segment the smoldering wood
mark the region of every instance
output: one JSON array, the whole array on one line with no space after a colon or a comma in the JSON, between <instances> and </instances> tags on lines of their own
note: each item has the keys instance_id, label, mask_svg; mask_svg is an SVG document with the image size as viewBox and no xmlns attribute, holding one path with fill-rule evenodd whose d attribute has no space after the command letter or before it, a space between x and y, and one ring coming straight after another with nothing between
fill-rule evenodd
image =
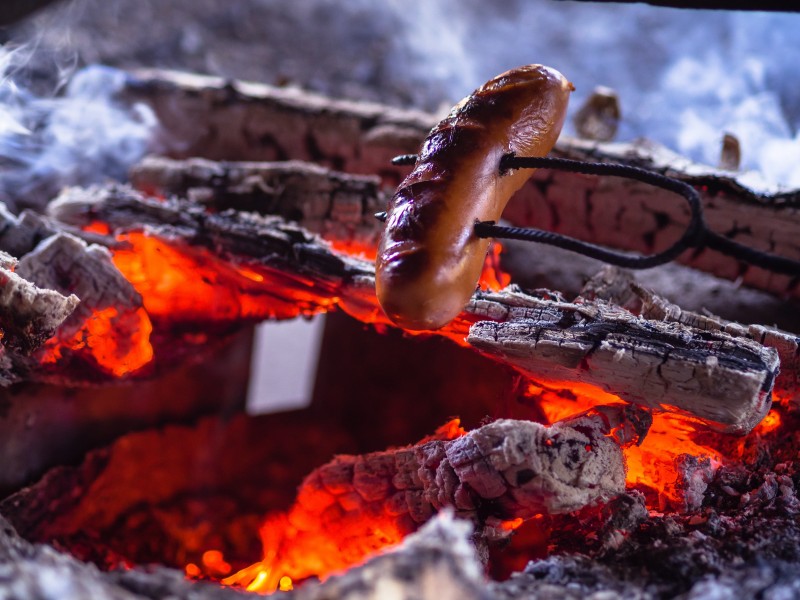
<instances>
[{"instance_id":1,"label":"smoldering wood","mask_svg":"<svg viewBox=\"0 0 800 600\"><path fill-rule=\"evenodd\" d=\"M245 565L260 555L259 527L266 513L290 507L296 488L309 472L338 452L354 452L355 444L346 430L328 420L300 411L251 417L240 413L232 418L206 417L191 425L170 425L124 434L107 446L89 451L75 466L63 465L49 470L42 479L0 501L0 512L27 541L53 544L82 553L85 559L111 567L119 561L143 565L155 562L182 569L189 561L200 565L202 552L213 547L223 552L229 561ZM147 542L150 535L158 540L155 545Z\"/></svg>"},{"instance_id":2,"label":"smoldering wood","mask_svg":"<svg viewBox=\"0 0 800 600\"><path fill-rule=\"evenodd\" d=\"M780 368L774 383L773 392L779 399L797 404L800 400L800 338L795 334L772 327L756 324L742 324L722 318L706 310L701 313L685 309L673 303L640 282L635 273L607 265L584 285L581 296L591 300L598 299L625 307L648 320L678 323L703 331L720 331L737 338L756 341L762 345L776 350L780 361Z\"/></svg>"},{"instance_id":3,"label":"smoldering wood","mask_svg":"<svg viewBox=\"0 0 800 600\"><path fill-rule=\"evenodd\" d=\"M380 179L376 176L358 176L330 170L315 164L301 161L267 162L218 162L200 159L175 160L163 157L148 157L131 169L131 184L138 189L168 195L177 195L219 211L230 209L280 215L327 239L356 245L366 249L377 248L380 229L376 224L375 213L385 209L387 197L380 189Z\"/></svg>"},{"instance_id":4,"label":"smoldering wood","mask_svg":"<svg viewBox=\"0 0 800 600\"><path fill-rule=\"evenodd\" d=\"M548 514L560 514L603 503L625 491L625 468L622 450L614 434L627 427L629 411L621 405L594 410L560 421L548 427L529 421L500 419L454 438L451 431L441 431L416 445L356 456L341 455L311 472L298 489L297 500L286 516L274 517L263 527L265 548L275 548L276 552L268 552L262 564L238 573L237 581L248 586L260 571L266 574L262 590L275 589L282 574L299 581L319 572L312 565L323 565L326 572L338 572L355 565L386 544L385 537L394 542L419 528L446 507L475 525L477 537L485 543L509 537L509 530L503 522ZM642 420L638 414L630 415L638 426Z\"/></svg>"},{"instance_id":5,"label":"smoldering wood","mask_svg":"<svg viewBox=\"0 0 800 600\"><path fill-rule=\"evenodd\" d=\"M720 331L740 339L753 340L766 347L773 348L777 353L780 363L780 369L774 382L774 392L779 399L791 402L796 405L800 402L800 336L776 328L755 324L743 324L732 322L711 314L701 314L683 309L635 282L630 282L630 289L642 302L641 314L647 319L678 323L705 331Z\"/></svg>"},{"instance_id":6,"label":"smoldering wood","mask_svg":"<svg viewBox=\"0 0 800 600\"><path fill-rule=\"evenodd\" d=\"M11 270L17 263L16 259L0 251L0 330L2 330L2 344L9 351L26 355L43 344L69 316L79 304L79 300L74 294L64 295L55 290L39 287ZM3 378L3 369L0 367L0 378Z\"/></svg>"},{"instance_id":7,"label":"smoldering wood","mask_svg":"<svg viewBox=\"0 0 800 600\"><path fill-rule=\"evenodd\" d=\"M400 545L340 575L332 577L321 583L310 582L300 587L292 596L298 600L321 600L332 598L343 600L381 600L388 597L409 598L424 600L458 599L469 600L489 600L490 596L481 561L471 540L472 529L466 521L454 519L450 512L443 512L431 520L417 532L406 537Z\"/></svg>"},{"instance_id":8,"label":"smoldering wood","mask_svg":"<svg viewBox=\"0 0 800 600\"><path fill-rule=\"evenodd\" d=\"M551 292L550 299L526 294L515 287L498 293L476 292L461 318L440 333L460 340L466 335L468 344L531 377L590 383L602 391L648 407L684 411L728 432L746 433L757 424L769 408L770 393L778 366L777 352L751 340L742 340L724 332L704 331L682 325L642 319L621 307L602 302L567 303ZM373 264L333 252L323 241L276 217L237 212L209 213L201 206L175 198L163 202L150 199L127 187L70 189L49 206L53 218L78 227L99 218L114 230L149 228L150 232L174 243L205 246L232 263L266 265L280 273L282 281L300 280L308 295L304 301L313 308L325 311L335 304L355 318L370 323L389 323L376 304ZM290 293L285 302L294 302Z\"/></svg>"},{"instance_id":9,"label":"smoldering wood","mask_svg":"<svg viewBox=\"0 0 800 600\"><path fill-rule=\"evenodd\" d=\"M150 571L139 569L122 572L102 572L95 565L81 561L71 555L47 545L31 543L19 537L11 525L0 514L0 595L9 598L44 599L56 597L65 600L79 600L87 598L101 598L105 600L150 600L174 598L220 600L239 599L243 597L239 591L214 584L198 582L188 582L182 572L156 567Z\"/></svg>"},{"instance_id":10,"label":"smoldering wood","mask_svg":"<svg viewBox=\"0 0 800 600\"><path fill-rule=\"evenodd\" d=\"M471 313L491 319L479 321L471 327L467 341L473 346L514 366L533 379L586 382L629 402L656 409L669 405L673 409L696 416L724 431L743 434L755 427L770 408L770 392L779 367L778 352L755 342L720 332L707 332L680 324L642 319L617 306L600 301L577 303L542 301L508 287L501 295L487 294L474 298L468 309Z\"/></svg>"},{"instance_id":11,"label":"smoldering wood","mask_svg":"<svg viewBox=\"0 0 800 600\"><path fill-rule=\"evenodd\" d=\"M130 101L144 102L152 106L164 129L163 144L169 155L180 158L196 156L221 160L305 160L348 172L381 176L386 184L394 187L409 172L407 167L394 167L388 162L393 156L417 151L428 130L439 120L433 115L373 104L334 100L295 89L284 89L157 70L146 70L133 73L124 94ZM514 225L536 227L570 235L587 241L650 254L678 237L688 219L683 203L668 192L630 181L543 170L538 170L507 207L504 217ZM800 260L800 250L795 233L800 225L800 190L782 190L746 175L694 163L651 142L599 143L562 136L552 155L581 160L616 162L638 166L681 179L697 187L702 197L708 224L715 230L745 245ZM798 296L800 289L791 277L772 274L711 251L685 253L679 260L687 265L776 294Z\"/></svg>"}]
</instances>

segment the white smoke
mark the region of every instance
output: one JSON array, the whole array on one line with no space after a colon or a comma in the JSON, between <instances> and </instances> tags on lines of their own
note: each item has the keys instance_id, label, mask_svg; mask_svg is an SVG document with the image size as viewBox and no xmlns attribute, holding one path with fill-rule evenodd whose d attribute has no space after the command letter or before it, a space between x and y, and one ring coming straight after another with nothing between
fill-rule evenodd
<instances>
[{"instance_id":1,"label":"white smoke","mask_svg":"<svg viewBox=\"0 0 800 600\"><path fill-rule=\"evenodd\" d=\"M617 139L630 140L639 137L651 138L697 161L716 165L724 133L734 133L741 141L744 169L757 169L770 181L800 188L800 136L800 99L796 83L800 74L800 14L667 9L638 4L506 0L488 3L453 0L405 0L395 7L407 28L406 40L417 61L411 70L414 77L438 85L446 82L451 102L460 99L483 81L506 69L532 62L545 63L562 71L578 87L570 105L573 113L595 86L605 85L618 91L624 116Z\"/></svg>"},{"instance_id":2,"label":"white smoke","mask_svg":"<svg viewBox=\"0 0 800 600\"><path fill-rule=\"evenodd\" d=\"M30 73L28 62L30 55L27 49L11 51L0 47L0 200L16 211L26 207L40 208L56 195L61 187L69 185L86 185L111 179L125 180L129 167L147 152L157 125L156 118L150 109L142 105L128 106L117 101L114 95L124 87L127 74L107 67L93 66L74 72L57 66L54 73ZM45 93L34 93L34 87L49 88Z\"/></svg>"}]
</instances>

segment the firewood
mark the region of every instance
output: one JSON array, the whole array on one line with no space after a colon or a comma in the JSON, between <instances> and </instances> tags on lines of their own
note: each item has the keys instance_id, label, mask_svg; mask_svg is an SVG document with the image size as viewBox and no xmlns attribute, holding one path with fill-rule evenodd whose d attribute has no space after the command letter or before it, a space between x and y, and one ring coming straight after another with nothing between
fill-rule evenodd
<instances>
[{"instance_id":1,"label":"firewood","mask_svg":"<svg viewBox=\"0 0 800 600\"><path fill-rule=\"evenodd\" d=\"M770 409L770 393L779 365L778 352L755 342L720 332L708 332L680 324L642 319L619 307L602 301L570 303L541 300L508 288L501 294L485 294L474 299L468 309L471 313L493 319L476 322L469 330L468 343L482 351L498 357L535 379L592 383L603 392L614 394L629 402L656 409L670 405L671 409L690 414L726 432L747 434Z\"/></svg>"},{"instance_id":2,"label":"firewood","mask_svg":"<svg viewBox=\"0 0 800 600\"><path fill-rule=\"evenodd\" d=\"M632 281L631 289L642 302L641 315L648 319L681 324L705 331L718 331L743 340L754 340L766 347L776 350L780 363L780 369L775 380L773 393L780 399L791 402L795 405L800 404L800 339L797 335L772 327L754 324L742 324L726 320L711 314L701 314L685 310Z\"/></svg>"},{"instance_id":3,"label":"firewood","mask_svg":"<svg viewBox=\"0 0 800 600\"><path fill-rule=\"evenodd\" d=\"M373 104L335 100L301 91L156 70L137 71L131 78L125 94L129 100L148 103L158 115L166 133L167 153L178 158L195 156L221 160L305 160L348 172L381 176L387 185L395 186L409 170L389 164L392 156L417 151L426 133L438 120L432 115ZM599 244L648 253L677 238L688 218L682 203L669 193L627 180L595 177L540 169L507 208L504 217L515 225L537 227L570 235ZM600 143L562 137L552 154L566 158L631 164L676 177L697 187L702 196L708 223L716 231L752 247L800 260L796 232L800 225L799 190L782 190L745 176L694 163L652 142ZM685 253L679 260L694 267L774 294L798 296L800 288L792 277L772 274L758 268L748 267L712 251Z\"/></svg>"},{"instance_id":4,"label":"firewood","mask_svg":"<svg viewBox=\"0 0 800 600\"><path fill-rule=\"evenodd\" d=\"M373 214L385 209L387 198L379 188L380 180L376 177L352 175L330 170L311 163L299 161L269 162L216 162L202 159L174 160L162 157L148 157L131 170L131 183L135 187L146 192L180 196L219 211L230 209L278 215L296 222L304 228L329 240L349 244L360 249L374 250L377 246L380 228Z\"/></svg>"},{"instance_id":5,"label":"firewood","mask_svg":"<svg viewBox=\"0 0 800 600\"><path fill-rule=\"evenodd\" d=\"M297 579L343 570L419 528L441 509L451 506L459 517L474 522L479 537L489 540L507 537L511 530L504 522L527 520L537 515L566 513L607 501L625 490L625 467L621 447L643 439L649 425L644 411L618 406L597 408L546 427L530 421L498 420L467 433L443 429L432 439L412 446L357 456L339 456L309 474L299 488L296 502L286 516L273 516L262 528L266 556L262 562L240 572L230 580L248 586L258 577L254 590L275 590L282 575Z\"/></svg>"},{"instance_id":6,"label":"firewood","mask_svg":"<svg viewBox=\"0 0 800 600\"><path fill-rule=\"evenodd\" d=\"M526 294L514 287L498 293L477 292L461 317L438 333L476 348L533 378L590 383L602 394L613 394L646 407L684 411L722 430L744 434L753 429L770 407L770 393L778 364L777 352L751 340L742 340L724 332L707 332L680 325L642 319L621 307L602 302L567 303L551 292L549 299ZM327 310L336 305L363 322L389 324L375 302L373 264L334 252L322 241L276 217L230 211L209 214L202 206L175 198L165 201L152 200L126 187L68 190L49 207L54 219L79 227L99 219L117 232L146 227L153 234L174 244L205 247L225 262L257 269L266 267L276 275L261 282L273 297L295 307L294 296L300 289L306 310ZM275 314L265 307L262 318Z\"/></svg>"}]
</instances>

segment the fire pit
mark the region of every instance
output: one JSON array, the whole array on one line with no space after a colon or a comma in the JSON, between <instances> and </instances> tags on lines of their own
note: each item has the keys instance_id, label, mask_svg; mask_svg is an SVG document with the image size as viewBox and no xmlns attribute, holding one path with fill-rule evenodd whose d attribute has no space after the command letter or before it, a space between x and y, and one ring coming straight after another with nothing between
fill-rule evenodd
<instances>
[{"instance_id":1,"label":"fire pit","mask_svg":"<svg viewBox=\"0 0 800 600\"><path fill-rule=\"evenodd\" d=\"M109 101L116 115L137 114L134 138L159 154L129 161L126 181L54 189L50 183L32 185L24 198L4 183L10 209L0 210L0 325L2 329L0 432L4 434L0 542L0 588L22 597L240 597L246 591L311 598L400 597L704 597L789 595L800 586L797 411L800 377L796 310L797 280L706 250L684 252L677 263L637 275L547 248L510 242L491 246L476 293L453 323L433 332L404 332L393 326L376 303L374 260L382 225L375 217L410 168L390 162L393 156L414 152L437 119L432 113L163 69L99 72L96 67L73 77L67 96L113 81ZM540 169L513 199L503 217L516 226L541 228L631 252L656 253L680 236L689 213L665 192L626 180ZM798 261L799 190L755 185L751 176L738 172L730 139L722 169L700 165L650 142L612 142L561 136L553 154L566 158L630 164L680 179L698 189L710 228L732 240ZM287 321L326 318L310 405L284 413L248 415L245 399L249 380L265 365L250 361L254 325ZM602 102L585 104L577 130L612 138L621 117L613 93L603 90Z\"/></svg>"}]
</instances>

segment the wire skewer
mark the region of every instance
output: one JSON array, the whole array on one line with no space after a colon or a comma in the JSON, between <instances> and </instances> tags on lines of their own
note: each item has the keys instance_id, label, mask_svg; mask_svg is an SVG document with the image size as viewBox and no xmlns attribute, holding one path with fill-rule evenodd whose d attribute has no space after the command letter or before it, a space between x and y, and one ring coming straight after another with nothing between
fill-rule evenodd
<instances>
[{"instance_id":1,"label":"wire skewer","mask_svg":"<svg viewBox=\"0 0 800 600\"><path fill-rule=\"evenodd\" d=\"M494 221L476 222L474 231L478 237L529 241L558 247L617 266L630 269L645 269L671 262L686 250L709 248L747 263L776 273L800 276L800 262L770 253L757 250L741 244L710 230L705 222L700 196L694 187L680 180L637 167L610 163L597 163L550 157L521 157L508 153L500 161L499 169L501 175L513 169L543 168L594 175L613 176L636 180L680 195L688 204L691 214L689 224L679 239L665 250L649 255L639 255L621 252L546 230L497 225ZM409 154L396 157L391 161L395 165L410 165L415 163L418 155ZM386 212L375 214L379 220L386 221Z\"/></svg>"}]
</instances>

